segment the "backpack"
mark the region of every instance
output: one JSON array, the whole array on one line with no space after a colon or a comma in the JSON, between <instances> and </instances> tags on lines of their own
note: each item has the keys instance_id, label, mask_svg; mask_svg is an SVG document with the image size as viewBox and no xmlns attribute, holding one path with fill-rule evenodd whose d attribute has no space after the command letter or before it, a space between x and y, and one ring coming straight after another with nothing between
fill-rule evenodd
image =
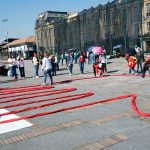
<instances>
[{"instance_id":1,"label":"backpack","mask_svg":"<svg viewBox=\"0 0 150 150\"><path fill-rule=\"evenodd\" d=\"M84 62L84 58L82 57L80 57L79 60L80 63Z\"/></svg>"}]
</instances>

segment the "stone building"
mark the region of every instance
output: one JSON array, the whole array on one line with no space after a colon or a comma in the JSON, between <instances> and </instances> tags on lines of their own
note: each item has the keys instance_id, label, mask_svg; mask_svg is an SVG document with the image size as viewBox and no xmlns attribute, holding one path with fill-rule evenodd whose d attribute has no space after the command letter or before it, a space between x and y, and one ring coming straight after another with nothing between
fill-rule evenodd
<instances>
[{"instance_id":1,"label":"stone building","mask_svg":"<svg viewBox=\"0 0 150 150\"><path fill-rule=\"evenodd\" d=\"M143 40L143 44L144 50L147 50L145 51L150 52L150 1L148 0L144 0L143 8L144 8L142 12L142 17L143 15L142 22L142 28Z\"/></svg>"},{"instance_id":2,"label":"stone building","mask_svg":"<svg viewBox=\"0 0 150 150\"><path fill-rule=\"evenodd\" d=\"M86 50L89 46L94 45L99 45L106 49L107 53L111 54L114 47L119 46L122 54L125 54L127 50L130 45L135 45L143 47L144 46L143 50L147 50L150 46L149 38L150 26L149 15L150 7L149 0L114 0L113 2L102 5L101 4L96 7L92 7L88 9L85 9L77 14L73 14L65 13L62 19L58 19L51 22L43 19L37 19L37 22L41 21L41 23L36 24L35 28L37 40L37 44L39 48L43 46L43 49L51 49L56 52L60 53L69 49L74 48L81 50ZM144 45L142 44L144 39ZM41 35L44 34L44 36Z\"/></svg>"},{"instance_id":3,"label":"stone building","mask_svg":"<svg viewBox=\"0 0 150 150\"><path fill-rule=\"evenodd\" d=\"M67 12L48 11L44 12L38 15L38 17L36 21L35 28L35 32L37 47L39 52L41 51L43 52L44 50L51 51L51 52L56 51L54 50L59 47L58 46L59 41L57 37L56 39L56 31L55 33L56 26L58 21L59 23L59 20L64 20L62 19L68 16Z\"/></svg>"}]
</instances>

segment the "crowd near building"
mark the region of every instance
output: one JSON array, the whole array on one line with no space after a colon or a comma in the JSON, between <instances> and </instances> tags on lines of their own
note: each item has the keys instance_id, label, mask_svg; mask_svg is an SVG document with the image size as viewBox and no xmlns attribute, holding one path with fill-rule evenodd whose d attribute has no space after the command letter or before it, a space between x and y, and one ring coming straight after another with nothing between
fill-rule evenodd
<instances>
[{"instance_id":1,"label":"crowd near building","mask_svg":"<svg viewBox=\"0 0 150 150\"><path fill-rule=\"evenodd\" d=\"M98 44L106 49L108 54L112 54L113 48L120 48L122 54L125 54L130 45L136 45L142 48L142 50L146 52L150 52L150 0L114 0L113 2L109 2L105 5L101 5L101 4L94 8L85 9L78 13L74 13L51 11L47 11L42 13L38 15L35 26L35 33L37 48L38 52L48 51L51 53L58 52L56 53L62 54L61 53L70 49L82 50L86 50L90 46L94 44Z\"/></svg>"}]
</instances>

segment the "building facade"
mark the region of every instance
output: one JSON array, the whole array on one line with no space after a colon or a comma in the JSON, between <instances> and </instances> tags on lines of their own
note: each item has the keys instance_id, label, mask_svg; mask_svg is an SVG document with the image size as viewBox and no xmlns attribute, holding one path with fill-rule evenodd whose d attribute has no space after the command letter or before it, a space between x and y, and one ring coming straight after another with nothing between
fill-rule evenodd
<instances>
[{"instance_id":1,"label":"building facade","mask_svg":"<svg viewBox=\"0 0 150 150\"><path fill-rule=\"evenodd\" d=\"M73 14L65 13L63 17L59 19L55 20L49 21L42 19L37 19L40 23L36 24L35 28L37 44L39 48L43 46L43 49L51 49L55 52L62 53L60 52L68 50L74 48L78 50L86 50L89 46L94 45L99 45L106 49L107 53L111 54L114 47L120 45L122 55L125 54L127 50L130 45L135 45L140 46L146 51L148 51L150 46L149 34L150 32L150 4L149 0L114 0L113 2L102 5L101 4L94 8L85 9L77 14ZM46 18L42 16L41 18Z\"/></svg>"},{"instance_id":2,"label":"building facade","mask_svg":"<svg viewBox=\"0 0 150 150\"><path fill-rule=\"evenodd\" d=\"M143 39L143 46L146 51L150 52L150 1L148 0L144 0L143 8L142 13L142 17L143 15L142 20L142 25Z\"/></svg>"},{"instance_id":3,"label":"building facade","mask_svg":"<svg viewBox=\"0 0 150 150\"><path fill-rule=\"evenodd\" d=\"M43 13L42 13L38 15L38 17L36 21L35 28L35 33L37 48L39 52L41 51L48 50L46 51L51 51L51 54L57 47L58 49L58 38L56 38L55 28L56 30L57 26L56 28L58 22L62 20L68 15L67 12L48 11Z\"/></svg>"},{"instance_id":4,"label":"building facade","mask_svg":"<svg viewBox=\"0 0 150 150\"><path fill-rule=\"evenodd\" d=\"M31 59L29 58L33 57L33 53L36 52L36 47L35 36L32 36L28 37L22 38L15 40L14 40L11 42L3 46L3 49L7 49L7 55L12 56L16 58L19 54L24 55L22 56L26 59Z\"/></svg>"}]
</instances>

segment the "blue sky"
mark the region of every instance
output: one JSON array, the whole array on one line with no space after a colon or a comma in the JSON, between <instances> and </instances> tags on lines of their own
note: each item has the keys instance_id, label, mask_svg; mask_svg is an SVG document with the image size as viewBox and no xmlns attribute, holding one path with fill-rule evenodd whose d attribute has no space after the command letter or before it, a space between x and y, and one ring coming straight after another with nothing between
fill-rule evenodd
<instances>
[{"instance_id":1,"label":"blue sky","mask_svg":"<svg viewBox=\"0 0 150 150\"><path fill-rule=\"evenodd\" d=\"M34 35L34 26L37 15L45 11L58 11L75 12L79 12L83 10L83 9L87 9L91 7L91 6L95 7L100 4L106 4L108 0L0 0L0 42L5 36L7 31L10 38L20 38L32 35ZM2 22L3 19L8 19L8 21L6 22ZM112 0L110 0L111 3Z\"/></svg>"}]
</instances>

